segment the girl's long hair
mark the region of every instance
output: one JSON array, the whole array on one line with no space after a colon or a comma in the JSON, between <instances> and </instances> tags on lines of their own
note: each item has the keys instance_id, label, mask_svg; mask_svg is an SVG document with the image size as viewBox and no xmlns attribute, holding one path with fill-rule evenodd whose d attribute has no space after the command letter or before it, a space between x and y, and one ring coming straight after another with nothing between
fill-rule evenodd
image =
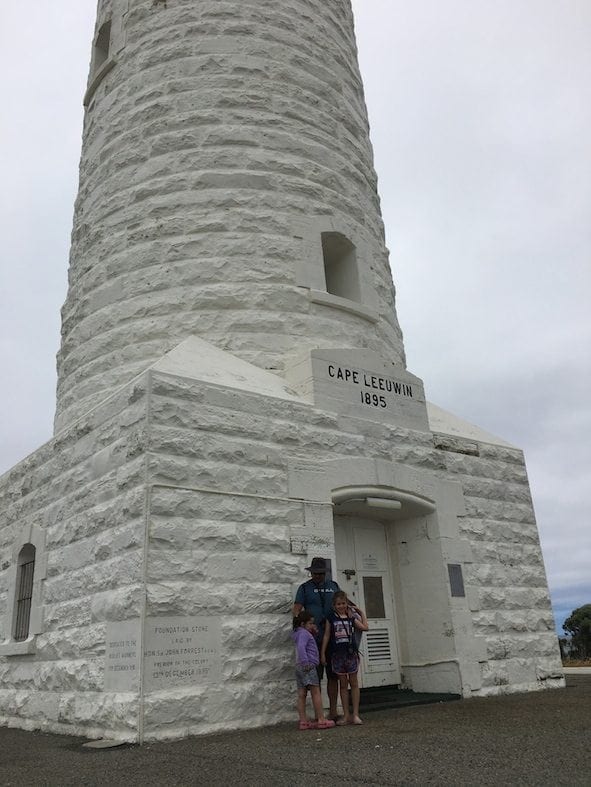
<instances>
[{"instance_id":1,"label":"girl's long hair","mask_svg":"<svg viewBox=\"0 0 591 787\"><path fill-rule=\"evenodd\" d=\"M299 614L293 618L293 630L296 630L303 625L313 619L313 614L306 610L301 610Z\"/></svg>"}]
</instances>

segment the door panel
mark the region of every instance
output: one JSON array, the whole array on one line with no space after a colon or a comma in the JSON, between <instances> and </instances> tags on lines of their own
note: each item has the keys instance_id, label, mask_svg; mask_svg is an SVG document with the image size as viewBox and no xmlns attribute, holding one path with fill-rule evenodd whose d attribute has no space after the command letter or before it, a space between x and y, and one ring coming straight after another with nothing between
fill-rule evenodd
<instances>
[{"instance_id":1,"label":"door panel","mask_svg":"<svg viewBox=\"0 0 591 787\"><path fill-rule=\"evenodd\" d=\"M360 684L366 687L400 683L400 676L390 564L385 525L379 522L349 517L335 517L335 536L338 574L336 578L343 590L366 611L370 628L363 636L360 649L361 655Z\"/></svg>"}]
</instances>

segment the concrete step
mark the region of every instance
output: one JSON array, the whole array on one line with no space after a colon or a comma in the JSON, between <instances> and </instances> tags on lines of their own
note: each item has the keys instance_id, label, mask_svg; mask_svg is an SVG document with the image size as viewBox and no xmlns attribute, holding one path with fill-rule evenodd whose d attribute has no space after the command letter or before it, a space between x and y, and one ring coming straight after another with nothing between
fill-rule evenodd
<instances>
[{"instance_id":1,"label":"concrete step","mask_svg":"<svg viewBox=\"0 0 591 787\"><path fill-rule=\"evenodd\" d=\"M460 700L462 695L446 693L420 693L405 689L401 689L397 686L382 686L361 689L360 711L364 712L417 705L430 704Z\"/></svg>"}]
</instances>

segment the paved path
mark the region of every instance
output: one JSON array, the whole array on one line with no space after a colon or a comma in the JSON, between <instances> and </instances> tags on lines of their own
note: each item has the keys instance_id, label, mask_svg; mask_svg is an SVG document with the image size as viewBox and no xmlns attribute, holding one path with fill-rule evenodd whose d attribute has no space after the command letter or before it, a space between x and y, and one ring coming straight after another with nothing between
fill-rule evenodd
<instances>
[{"instance_id":1,"label":"paved path","mask_svg":"<svg viewBox=\"0 0 591 787\"><path fill-rule=\"evenodd\" d=\"M81 749L82 739L0 728L0 786L4 787L24 785L50 787L115 785L160 787L194 785L218 787L350 787L354 785L512 785L581 785L591 787L591 676L568 676L566 689L367 713L363 727L338 728L323 732L300 732L292 725L191 739L175 742L97 750Z\"/></svg>"}]
</instances>

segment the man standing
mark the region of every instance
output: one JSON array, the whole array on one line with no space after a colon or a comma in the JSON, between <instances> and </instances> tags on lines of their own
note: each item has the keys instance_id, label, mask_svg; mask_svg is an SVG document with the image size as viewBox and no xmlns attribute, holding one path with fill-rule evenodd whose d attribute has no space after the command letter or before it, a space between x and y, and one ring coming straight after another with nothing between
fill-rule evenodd
<instances>
[{"instance_id":1,"label":"man standing","mask_svg":"<svg viewBox=\"0 0 591 787\"><path fill-rule=\"evenodd\" d=\"M320 652L324 631L325 621L332 609L332 601L334 593L340 590L339 585L335 582L326 578L327 568L327 561L320 557L313 557L310 566L305 569L311 573L311 578L298 587L292 612L296 617L303 608L312 613L317 629L315 637ZM327 653L327 662L326 666L327 686L330 708L328 717L336 721L337 717L337 705L338 681L330 666L330 653ZM323 665L318 665L319 680L322 680L324 669Z\"/></svg>"}]
</instances>

